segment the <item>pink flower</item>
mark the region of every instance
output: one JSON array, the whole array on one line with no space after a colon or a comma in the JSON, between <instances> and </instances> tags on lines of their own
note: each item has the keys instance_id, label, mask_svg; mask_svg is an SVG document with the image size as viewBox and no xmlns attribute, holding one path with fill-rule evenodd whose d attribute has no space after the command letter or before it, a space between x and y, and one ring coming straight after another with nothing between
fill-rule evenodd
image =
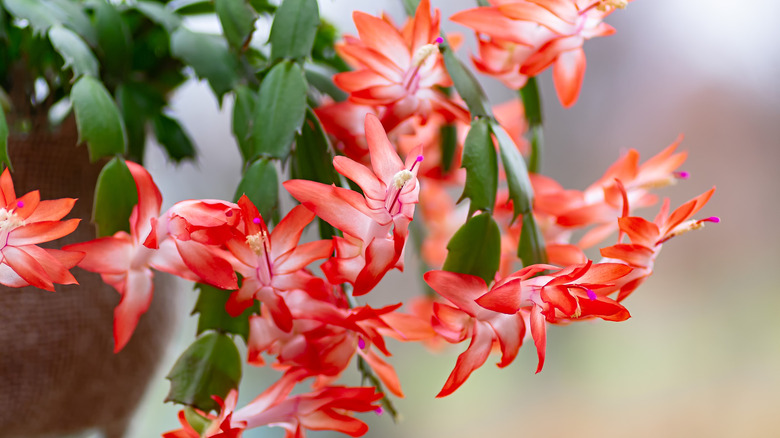
<instances>
[{"instance_id":1,"label":"pink flower","mask_svg":"<svg viewBox=\"0 0 780 438\"><path fill-rule=\"evenodd\" d=\"M419 192L416 175L422 156L412 153L403 163L388 139L380 122L375 116L368 114L364 125L370 152L372 170L348 158L340 156L334 158L334 166L337 171L359 185L364 195L347 189L304 180L291 180L283 183L291 195L321 218L343 232L345 237L335 237L336 257L323 264L323 270L331 283L349 282L355 286L354 295L366 294L379 282L386 272L395 267L402 267L403 262L402 255L408 233L408 226L412 219Z\"/></svg>"},{"instance_id":2,"label":"pink flower","mask_svg":"<svg viewBox=\"0 0 780 438\"><path fill-rule=\"evenodd\" d=\"M303 269L314 260L328 257L332 253L333 241L322 240L299 245L299 241L304 229L314 218L314 214L301 205L290 211L269 234L263 219L252 202L244 194L238 202L244 219L245 232L235 231L235 236L226 242L226 246L233 255L233 268L243 276L243 282L241 288L230 296L227 306L228 312L235 316L239 315L257 299L267 306L277 326L287 333L292 327L292 316L283 298L283 291L298 289L327 288L324 282Z\"/></svg>"},{"instance_id":3,"label":"pink flower","mask_svg":"<svg viewBox=\"0 0 780 438\"><path fill-rule=\"evenodd\" d=\"M78 284L68 270L73 267L85 256L79 251L64 251L39 247L38 244L58 239L74 231L81 219L60 220L69 213L77 199L68 198L41 201L37 190L28 193L17 199L9 170L5 169L0 177L0 283L10 287L34 286L54 292L54 283L65 284Z\"/></svg>"},{"instance_id":4,"label":"pink flower","mask_svg":"<svg viewBox=\"0 0 780 438\"><path fill-rule=\"evenodd\" d=\"M333 79L335 84L350 94L350 100L358 104L385 107L381 122L390 131L401 122L414 115L420 115L424 120L433 112L439 112L449 120L459 119L465 121L469 119L467 111L436 88L452 86L451 82L438 49L439 37L439 11L435 10L431 16L429 0L422 0L419 4L414 17L402 30L396 29L389 21L357 11L352 14L360 38L346 37L344 43L337 46L337 50L347 61L355 66L358 70L336 74Z\"/></svg>"}]
</instances>

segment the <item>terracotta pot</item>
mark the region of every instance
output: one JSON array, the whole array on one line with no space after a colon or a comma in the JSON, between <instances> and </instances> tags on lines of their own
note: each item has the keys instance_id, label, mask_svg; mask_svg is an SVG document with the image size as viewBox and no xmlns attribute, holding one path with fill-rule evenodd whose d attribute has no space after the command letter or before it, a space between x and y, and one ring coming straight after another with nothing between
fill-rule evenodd
<instances>
[{"instance_id":1,"label":"terracotta pot","mask_svg":"<svg viewBox=\"0 0 780 438\"><path fill-rule=\"evenodd\" d=\"M73 272L80 285L56 286L56 293L30 287L17 289L0 286L0 438L19 437L57 436L94 428L102 430L107 438L122 437L168 343L174 322L171 317L176 298L164 289L173 285L172 279L156 275L155 294L150 310L142 317L130 343L118 354L113 353L112 325L113 311L119 300L119 294L101 281L98 275L75 268ZM38 188L42 199L69 197L79 198L69 217L83 218L75 233L53 243L53 247L93 239L96 233L90 222L95 182L103 163L89 164L86 146L76 147L77 133L73 117L66 120L58 129L51 131L44 116L33 116L31 133L26 135L11 131L8 151L14 167L12 176L18 196Z\"/></svg>"}]
</instances>

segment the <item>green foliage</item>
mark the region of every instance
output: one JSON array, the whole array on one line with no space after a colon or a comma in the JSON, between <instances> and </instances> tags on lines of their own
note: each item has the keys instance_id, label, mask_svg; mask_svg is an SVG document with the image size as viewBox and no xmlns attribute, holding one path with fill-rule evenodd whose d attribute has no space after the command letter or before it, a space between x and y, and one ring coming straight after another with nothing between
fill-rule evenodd
<instances>
[{"instance_id":1,"label":"green foliage","mask_svg":"<svg viewBox=\"0 0 780 438\"><path fill-rule=\"evenodd\" d=\"M130 67L131 61L131 57L127 55L132 53L131 44L131 39L128 27L116 7L109 4L105 1L97 1L93 2L95 10L95 23L97 34L98 46L105 69L116 77L121 78L126 74Z\"/></svg>"},{"instance_id":2,"label":"green foliage","mask_svg":"<svg viewBox=\"0 0 780 438\"><path fill-rule=\"evenodd\" d=\"M181 24L181 18L176 14L168 9L163 5L154 1L145 1L139 0L134 3L135 8L141 12L152 21L164 27L169 33L173 33Z\"/></svg>"},{"instance_id":3,"label":"green foliage","mask_svg":"<svg viewBox=\"0 0 780 438\"><path fill-rule=\"evenodd\" d=\"M171 388L165 400L197 408L205 412L213 410L219 411L219 405L211 398L214 394L224 399L230 390L236 388L241 378L241 357L232 339L227 335L213 332L209 332L199 337L177 360L166 378L171 381Z\"/></svg>"},{"instance_id":4,"label":"green foliage","mask_svg":"<svg viewBox=\"0 0 780 438\"><path fill-rule=\"evenodd\" d=\"M298 59L305 58L310 55L320 21L319 17L318 4L316 0L284 0L277 10L271 29L269 40L271 44L271 61L282 59Z\"/></svg>"},{"instance_id":5,"label":"green foliage","mask_svg":"<svg viewBox=\"0 0 780 438\"><path fill-rule=\"evenodd\" d=\"M164 114L160 113L153 118L154 133L159 143L166 151L170 159L178 163L184 160L195 158L196 152L191 140L177 120Z\"/></svg>"},{"instance_id":6,"label":"green foliage","mask_svg":"<svg viewBox=\"0 0 780 438\"><path fill-rule=\"evenodd\" d=\"M84 75L90 75L94 77L98 77L99 69L97 60L89 47L79 35L68 29L58 25L54 25L49 29L48 34L50 41L57 52L62 56L65 61L64 68L72 68L75 80Z\"/></svg>"},{"instance_id":7,"label":"green foliage","mask_svg":"<svg viewBox=\"0 0 780 438\"><path fill-rule=\"evenodd\" d=\"M503 167L505 172L508 185L510 198L513 202L514 216L514 220L518 215L532 211L533 189L531 185L525 163L514 142L504 129L497 122L492 121L490 127L498 142Z\"/></svg>"},{"instance_id":8,"label":"green foliage","mask_svg":"<svg viewBox=\"0 0 780 438\"><path fill-rule=\"evenodd\" d=\"M248 42L251 35L254 30L254 25L256 17L256 12L246 0L215 0L215 11L221 23L224 35L231 47L240 50Z\"/></svg>"},{"instance_id":9,"label":"green foliage","mask_svg":"<svg viewBox=\"0 0 780 438\"><path fill-rule=\"evenodd\" d=\"M193 67L198 77L206 79L220 101L223 95L232 89L238 80L238 61L230 52L223 38L218 36L195 32L182 27L171 34L171 50L174 55Z\"/></svg>"},{"instance_id":10,"label":"green foliage","mask_svg":"<svg viewBox=\"0 0 780 438\"><path fill-rule=\"evenodd\" d=\"M256 301L254 305L237 317L233 317L225 311L225 306L232 291L222 290L206 284L198 283L194 286L199 293L197 301L192 313L199 315L198 319L197 336L208 330L214 330L218 332L233 334L240 336L247 342L249 334L249 316L254 313L259 313L259 302Z\"/></svg>"},{"instance_id":11,"label":"green foliage","mask_svg":"<svg viewBox=\"0 0 780 438\"><path fill-rule=\"evenodd\" d=\"M540 229L536 223L532 212L523 213L522 220L522 230L517 254L525 267L533 264L547 263L547 256L544 239Z\"/></svg>"},{"instance_id":12,"label":"green foliage","mask_svg":"<svg viewBox=\"0 0 780 438\"><path fill-rule=\"evenodd\" d=\"M462 163L462 167L466 168L466 180L463 192L458 202L466 198L470 199L469 212L469 218L478 210L490 212L494 209L498 185L498 160L492 139L488 120L484 118L479 118L472 121L470 130L465 140Z\"/></svg>"},{"instance_id":13,"label":"green foliage","mask_svg":"<svg viewBox=\"0 0 780 438\"><path fill-rule=\"evenodd\" d=\"M536 79L535 77L529 77L524 87L518 90L523 103L525 117L528 122L531 141L531 151L528 162L528 170L533 173L539 173L541 166L541 158L543 147L543 129L541 101Z\"/></svg>"},{"instance_id":14,"label":"green foliage","mask_svg":"<svg viewBox=\"0 0 780 438\"><path fill-rule=\"evenodd\" d=\"M443 36L444 42L440 47L444 60L446 68L453 82L454 87L460 96L466 103L470 112L471 117L492 117L486 96L481 86L473 75L457 57L445 37Z\"/></svg>"},{"instance_id":15,"label":"green foliage","mask_svg":"<svg viewBox=\"0 0 780 438\"><path fill-rule=\"evenodd\" d=\"M146 138L146 125L148 120L161 112L166 103L165 96L156 88L145 82L126 82L119 85L115 92L117 101L126 129L128 144L127 154L129 159L141 163L143 161Z\"/></svg>"},{"instance_id":16,"label":"green foliage","mask_svg":"<svg viewBox=\"0 0 780 438\"><path fill-rule=\"evenodd\" d=\"M92 217L92 221L96 225L98 237L110 236L119 231L129 232L129 219L132 209L138 202L137 191L134 180L124 161L116 156L104 166L99 175L96 186Z\"/></svg>"},{"instance_id":17,"label":"green foliage","mask_svg":"<svg viewBox=\"0 0 780 438\"><path fill-rule=\"evenodd\" d=\"M274 66L264 79L260 88L258 102L255 109L253 126L254 152L253 157L266 156L284 159L289 155L296 132L300 129L305 117L307 85L302 71L298 64L290 61L283 61Z\"/></svg>"},{"instance_id":18,"label":"green foliage","mask_svg":"<svg viewBox=\"0 0 780 438\"><path fill-rule=\"evenodd\" d=\"M96 79L90 76L83 76L73 87L70 94L70 98L74 108L79 135L79 142L86 142L89 150L90 160L94 162L104 156L124 153L126 138L122 121L117 107L105 87Z\"/></svg>"},{"instance_id":19,"label":"green foliage","mask_svg":"<svg viewBox=\"0 0 780 438\"><path fill-rule=\"evenodd\" d=\"M273 217L278 216L278 175L273 161L267 158L263 158L256 161L249 166L245 172L236 190L234 197L236 201L244 194L254 203L260 213L267 222Z\"/></svg>"},{"instance_id":20,"label":"green foliage","mask_svg":"<svg viewBox=\"0 0 780 438\"><path fill-rule=\"evenodd\" d=\"M243 85L238 85L234 91L235 95L232 118L232 130L237 142L244 161L245 162L251 159L254 153L254 146L252 136L253 116L255 109L257 98L257 94L250 88Z\"/></svg>"},{"instance_id":21,"label":"green foliage","mask_svg":"<svg viewBox=\"0 0 780 438\"><path fill-rule=\"evenodd\" d=\"M2 105L0 105L0 165L4 165L13 170L8 154L7 145L8 147L8 141L9 131Z\"/></svg>"},{"instance_id":22,"label":"green foliage","mask_svg":"<svg viewBox=\"0 0 780 438\"><path fill-rule=\"evenodd\" d=\"M15 17L27 20L35 33L39 35L45 34L49 28L55 25L61 24L57 17L46 0L4 0L4 7Z\"/></svg>"},{"instance_id":23,"label":"green foliage","mask_svg":"<svg viewBox=\"0 0 780 438\"><path fill-rule=\"evenodd\" d=\"M458 142L457 133L457 127L453 124L448 124L440 128L440 144L442 157L441 159L442 173L447 174L452 168L452 167Z\"/></svg>"},{"instance_id":24,"label":"green foliage","mask_svg":"<svg viewBox=\"0 0 780 438\"><path fill-rule=\"evenodd\" d=\"M501 236L498 225L489 213L483 213L469 219L455 234L447 244L448 254L442 269L447 271L477 276L485 280L488 285L492 282L500 264Z\"/></svg>"},{"instance_id":25,"label":"green foliage","mask_svg":"<svg viewBox=\"0 0 780 438\"><path fill-rule=\"evenodd\" d=\"M331 146L327 136L318 119L309 107L306 112L306 119L303 124L301 131L296 137L295 149L292 156L291 177L297 179L304 179L327 184L339 183L340 178L332 163ZM320 235L322 239L328 239L337 234L337 230L322 219L318 219Z\"/></svg>"}]
</instances>

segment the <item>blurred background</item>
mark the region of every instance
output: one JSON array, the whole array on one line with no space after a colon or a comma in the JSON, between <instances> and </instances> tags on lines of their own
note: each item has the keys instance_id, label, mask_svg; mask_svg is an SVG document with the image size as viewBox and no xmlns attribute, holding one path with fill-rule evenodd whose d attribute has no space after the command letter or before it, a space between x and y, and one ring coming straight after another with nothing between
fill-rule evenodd
<instances>
[{"instance_id":1,"label":"blurred background","mask_svg":"<svg viewBox=\"0 0 780 438\"><path fill-rule=\"evenodd\" d=\"M621 437L690 436L727 437L780 436L780 319L778 172L775 167L780 160L780 3L775 0L638 0L605 20L619 30L615 36L588 41L585 46L588 64L581 96L574 108L563 110L555 97L549 71L540 76L544 105L546 147L542 171L569 188L584 189L628 148L636 148L647 159L684 133L682 148L691 153L683 168L692 178L662 192L675 206L716 185L716 194L700 216L719 215L723 222L668 242L656 265L656 274L625 302L633 317L622 323L591 322L549 329L546 369L535 376L536 352L528 341L513 364L502 371L491 365L499 359L494 355L456 392L445 399L434 399L466 344L433 354L416 345L391 344L392 361L400 376L407 398L394 401L404 417L397 425L387 416L365 415L370 437L577 436ZM231 199L240 175L240 159L229 129L230 100L220 109L204 82L191 81L177 93L173 107L196 142L201 156L197 163L169 167L153 147L146 162L164 194L166 206L190 197ZM152 437L178 426L176 406L162 403L169 385L163 377L179 353L193 340L195 320L183 325L135 423L132 438ZM402 23L401 1L321 0L321 12L347 33L355 33L350 11L357 9L373 13L385 10ZM418 273L411 261L405 274L393 273L373 295L375 302L395 303L398 290L419 291ZM456 11L475 6L473 1L431 0L443 12L444 30L462 32L467 42L459 54L465 60L475 44L471 31L446 20ZM242 403L264 390L279 375L267 370L245 369ZM486 77L479 77L496 104L512 98L513 93ZM280 428L246 432L247 437L282 437ZM195 296L183 285L181 314L188 313ZM343 376L342 384L360 384L356 372ZM658 209L651 208L640 213L651 218ZM193 27L218 26L194 20ZM316 437L336 436L325 433L311 433Z\"/></svg>"}]
</instances>

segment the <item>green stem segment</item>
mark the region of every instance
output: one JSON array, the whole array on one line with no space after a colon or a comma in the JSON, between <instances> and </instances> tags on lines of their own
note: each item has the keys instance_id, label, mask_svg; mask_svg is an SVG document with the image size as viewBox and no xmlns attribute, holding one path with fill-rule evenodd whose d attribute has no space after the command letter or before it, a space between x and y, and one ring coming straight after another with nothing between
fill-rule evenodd
<instances>
[{"instance_id":1,"label":"green stem segment","mask_svg":"<svg viewBox=\"0 0 780 438\"><path fill-rule=\"evenodd\" d=\"M531 152L528 161L528 170L532 173L539 173L541 166L541 159L543 148L543 127L541 101L539 91L535 77L531 77L519 91L524 107L526 121L528 121L531 144Z\"/></svg>"},{"instance_id":2,"label":"green stem segment","mask_svg":"<svg viewBox=\"0 0 780 438\"><path fill-rule=\"evenodd\" d=\"M394 422L397 422L399 414L386 392L382 383L364 359L358 355L357 360L357 367L361 374L361 381L364 382L368 381L371 385L375 387L377 391L382 393L383 397L380 402L384 409L386 411L390 414ZM358 304L352 293L352 286L346 283L341 285L347 300L350 308L354 308L358 306Z\"/></svg>"}]
</instances>

